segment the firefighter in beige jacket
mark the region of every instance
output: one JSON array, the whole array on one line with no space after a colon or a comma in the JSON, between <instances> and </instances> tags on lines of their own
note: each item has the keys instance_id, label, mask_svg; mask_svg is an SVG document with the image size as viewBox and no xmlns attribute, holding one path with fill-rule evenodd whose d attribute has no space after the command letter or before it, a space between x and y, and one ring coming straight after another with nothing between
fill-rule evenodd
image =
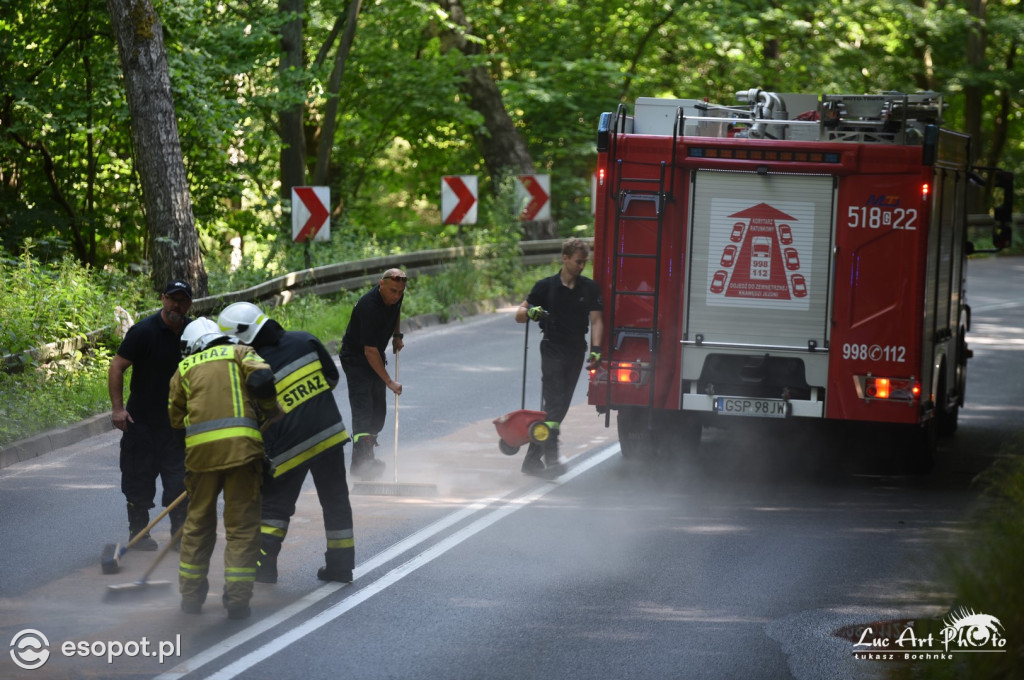
<instances>
[{"instance_id":1,"label":"firefighter in beige jacket","mask_svg":"<svg viewBox=\"0 0 1024 680\"><path fill-rule=\"evenodd\" d=\"M179 578L182 611L198 615L209 589L208 570L216 539L218 495L224 494L224 527L227 542L224 553L225 581L223 599L229 618L248 618L260 542L260 493L265 455L259 422L260 417L279 417L273 373L251 347L234 345L210 318L198 318L186 326L181 339L183 358L170 382L169 413L172 426L185 429L185 467L189 506L181 543Z\"/></svg>"}]
</instances>

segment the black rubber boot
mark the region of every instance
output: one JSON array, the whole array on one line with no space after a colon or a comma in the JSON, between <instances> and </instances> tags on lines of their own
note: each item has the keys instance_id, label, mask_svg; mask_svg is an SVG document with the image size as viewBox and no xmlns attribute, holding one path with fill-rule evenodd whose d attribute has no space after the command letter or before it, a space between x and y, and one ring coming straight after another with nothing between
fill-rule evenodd
<instances>
[{"instance_id":1,"label":"black rubber boot","mask_svg":"<svg viewBox=\"0 0 1024 680\"><path fill-rule=\"evenodd\" d=\"M127 505L127 510L129 526L129 541L144 529L149 523L149 514L148 509L141 509L130 502ZM158 546L148 533L147 533L133 545L131 549L143 551L155 551Z\"/></svg>"},{"instance_id":2,"label":"black rubber boot","mask_svg":"<svg viewBox=\"0 0 1024 680\"><path fill-rule=\"evenodd\" d=\"M352 564L353 554L351 550L336 550L328 549L325 553L326 566L321 568L317 572L317 579L324 581L331 581L345 583L351 583L353 579L353 575Z\"/></svg>"},{"instance_id":3,"label":"black rubber boot","mask_svg":"<svg viewBox=\"0 0 1024 680\"><path fill-rule=\"evenodd\" d=\"M222 602L227 611L227 615L228 619L237 620L249 618L251 614L251 609L248 602L229 605L227 596L226 594L222 596Z\"/></svg>"},{"instance_id":4,"label":"black rubber boot","mask_svg":"<svg viewBox=\"0 0 1024 680\"><path fill-rule=\"evenodd\" d=\"M180 603L181 610L186 614L197 615L201 614L202 608L209 590L209 583L205 579L200 589L195 593L189 597L183 597Z\"/></svg>"},{"instance_id":5,"label":"black rubber boot","mask_svg":"<svg viewBox=\"0 0 1024 680\"><path fill-rule=\"evenodd\" d=\"M278 555L282 546L282 542L279 538L263 535L261 539L260 553L258 558L255 578L256 582L272 584L278 581L277 561Z\"/></svg>"},{"instance_id":6,"label":"black rubber boot","mask_svg":"<svg viewBox=\"0 0 1024 680\"><path fill-rule=\"evenodd\" d=\"M376 437L372 435L363 435L353 444L351 470L352 475L362 480L367 481L379 479L383 476L385 465L383 461L375 459L373 450L376 443Z\"/></svg>"},{"instance_id":7,"label":"black rubber boot","mask_svg":"<svg viewBox=\"0 0 1024 680\"><path fill-rule=\"evenodd\" d=\"M551 428L549 438L543 443L543 461L547 467L553 467L560 464L558 439L559 431Z\"/></svg>"},{"instance_id":8,"label":"black rubber boot","mask_svg":"<svg viewBox=\"0 0 1024 680\"><path fill-rule=\"evenodd\" d=\"M542 473L546 467L542 459L544 452L544 445L532 442L529 446L520 470L525 474L532 475L538 475Z\"/></svg>"}]
</instances>

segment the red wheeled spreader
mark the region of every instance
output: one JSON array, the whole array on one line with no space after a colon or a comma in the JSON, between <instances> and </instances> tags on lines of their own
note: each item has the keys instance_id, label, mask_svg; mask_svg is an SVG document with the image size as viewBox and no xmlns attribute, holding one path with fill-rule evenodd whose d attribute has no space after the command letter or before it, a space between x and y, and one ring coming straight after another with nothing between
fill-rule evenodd
<instances>
[{"instance_id":1,"label":"red wheeled spreader","mask_svg":"<svg viewBox=\"0 0 1024 680\"><path fill-rule=\"evenodd\" d=\"M521 409L508 413L493 420L495 427L500 438L498 445L501 452L506 455L515 455L522 445L530 443L544 443L551 435L550 429L546 422L547 413L543 411L525 409L526 373L527 364L528 342L530 320L527 318L524 340L523 379L521 401Z\"/></svg>"}]
</instances>

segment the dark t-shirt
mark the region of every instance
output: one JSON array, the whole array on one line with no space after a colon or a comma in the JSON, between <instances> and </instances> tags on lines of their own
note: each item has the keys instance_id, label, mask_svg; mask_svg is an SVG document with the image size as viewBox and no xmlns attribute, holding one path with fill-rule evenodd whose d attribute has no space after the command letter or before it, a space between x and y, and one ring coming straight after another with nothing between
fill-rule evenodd
<instances>
[{"instance_id":1,"label":"dark t-shirt","mask_svg":"<svg viewBox=\"0 0 1024 680\"><path fill-rule=\"evenodd\" d=\"M395 305L387 306L380 294L379 284L361 297L354 308L347 328L343 337L339 355L342 362L368 364L365 358L364 347L369 346L376 347L384 360L387 347L396 329L400 317L402 298Z\"/></svg>"},{"instance_id":2,"label":"dark t-shirt","mask_svg":"<svg viewBox=\"0 0 1024 680\"><path fill-rule=\"evenodd\" d=\"M180 335L163 322L160 311L139 321L129 329L116 353L131 362L130 393L126 408L133 420L148 424L170 426L168 411L169 382L182 358L180 350Z\"/></svg>"},{"instance_id":3,"label":"dark t-shirt","mask_svg":"<svg viewBox=\"0 0 1024 680\"><path fill-rule=\"evenodd\" d=\"M568 345L585 344L590 312L603 310L603 306L600 288L593 280L583 276L578 276L572 289L568 288L562 283L560 273L539 280L533 287L526 300L529 306L541 306L550 313L550 317L540 323L545 339Z\"/></svg>"}]
</instances>

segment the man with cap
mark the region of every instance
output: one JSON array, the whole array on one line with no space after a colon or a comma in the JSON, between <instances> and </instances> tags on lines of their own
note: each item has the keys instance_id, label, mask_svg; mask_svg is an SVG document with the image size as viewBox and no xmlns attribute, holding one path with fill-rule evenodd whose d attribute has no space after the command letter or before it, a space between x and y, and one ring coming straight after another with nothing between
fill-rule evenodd
<instances>
[{"instance_id":1,"label":"man with cap","mask_svg":"<svg viewBox=\"0 0 1024 680\"><path fill-rule=\"evenodd\" d=\"M162 488L161 504L165 507L184 492L185 461L184 433L171 427L168 412L169 382L181 360L180 337L189 320L187 313L192 303L193 288L185 280L171 280L160 295L162 306L160 311L137 322L129 329L111 362L108 372L108 390L112 406L111 425L123 432L120 444L121 489L127 501L129 537L133 538L149 524L149 511L155 504L157 478L161 478ZM183 502L170 512L172 535L184 523L187 512L187 502ZM132 547L139 550L156 550L156 542L147 534ZM123 399L124 374L131 366L130 395L126 406Z\"/></svg>"}]
</instances>

